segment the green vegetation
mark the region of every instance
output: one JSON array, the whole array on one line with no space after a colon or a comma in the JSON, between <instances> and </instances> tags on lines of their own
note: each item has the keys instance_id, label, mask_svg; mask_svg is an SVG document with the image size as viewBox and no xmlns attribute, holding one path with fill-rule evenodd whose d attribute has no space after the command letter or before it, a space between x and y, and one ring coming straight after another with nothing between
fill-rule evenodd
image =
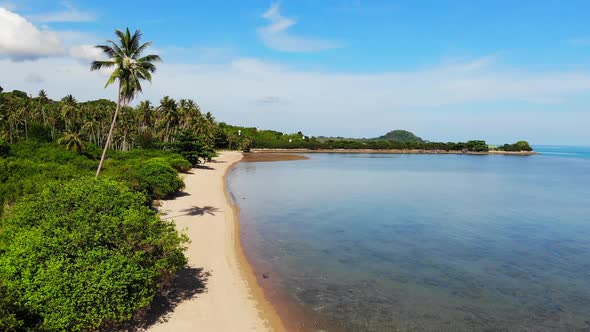
<instances>
[{"instance_id":1,"label":"green vegetation","mask_svg":"<svg viewBox=\"0 0 590 332\"><path fill-rule=\"evenodd\" d=\"M513 144L506 144L498 148L499 150L506 151L516 152L527 151L533 151L532 147L530 146L528 142L524 141L519 141Z\"/></svg>"},{"instance_id":2,"label":"green vegetation","mask_svg":"<svg viewBox=\"0 0 590 332\"><path fill-rule=\"evenodd\" d=\"M389 141L405 143L410 142L423 142L423 140L412 133L408 131L404 130L393 130L386 134L375 139L376 140L385 140Z\"/></svg>"},{"instance_id":3,"label":"green vegetation","mask_svg":"<svg viewBox=\"0 0 590 332\"><path fill-rule=\"evenodd\" d=\"M0 330L83 330L106 329L113 324L125 321L148 306L155 295L185 263L183 249L186 238L178 235L171 223L161 221L149 207L151 199L162 198L182 188L184 184L176 172L189 169L192 165L180 155L169 151L151 150L114 151L105 164L104 176L97 180L93 177L101 151L91 144L83 154L70 151L55 143L41 143L28 141L10 145L9 155L0 158L0 201L5 211L0 210Z\"/></svg>"},{"instance_id":4,"label":"green vegetation","mask_svg":"<svg viewBox=\"0 0 590 332\"><path fill-rule=\"evenodd\" d=\"M1 323L6 328L21 326L38 330L62 330L75 331L92 330L128 320L139 310L148 306L161 285L171 281L177 270L187 263L182 251L186 238L177 234L172 223L160 220L150 208L142 203L143 199L141 194L133 192L122 183L107 179L82 178L75 180L49 183L40 193L27 197L16 204L2 221L0 237L0 279L5 292L11 300L6 300L1 305L14 307L16 311L0 307L0 311L11 312ZM25 320L22 313L38 319Z\"/></svg>"},{"instance_id":5,"label":"green vegetation","mask_svg":"<svg viewBox=\"0 0 590 332\"><path fill-rule=\"evenodd\" d=\"M468 151L475 152L488 152L489 148L485 141L481 140L471 140L466 143L466 147L465 147Z\"/></svg>"},{"instance_id":6,"label":"green vegetation","mask_svg":"<svg viewBox=\"0 0 590 332\"><path fill-rule=\"evenodd\" d=\"M67 150L54 143L23 142L11 145L10 157L0 158L0 216L2 212L2 206L10 206L23 196L40 192L50 181L75 179L94 175L98 162L100 152L98 148L92 145L82 154ZM191 168L190 163L180 155L169 151L136 149L128 152L114 151L105 164L105 175L117 180L123 181L133 190L143 193L147 197L141 201L145 202L149 199L161 199L183 188L183 184L176 171L186 171Z\"/></svg>"}]
</instances>

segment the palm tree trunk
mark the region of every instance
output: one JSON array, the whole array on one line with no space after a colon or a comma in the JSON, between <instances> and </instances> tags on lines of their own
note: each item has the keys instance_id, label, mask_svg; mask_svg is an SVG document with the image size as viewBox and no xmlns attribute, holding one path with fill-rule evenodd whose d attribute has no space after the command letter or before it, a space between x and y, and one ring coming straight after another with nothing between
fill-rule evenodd
<instances>
[{"instance_id":1,"label":"palm tree trunk","mask_svg":"<svg viewBox=\"0 0 590 332\"><path fill-rule=\"evenodd\" d=\"M118 94L118 100L116 109L113 118L110 128L106 143L105 144L99 165L97 169L96 176L97 177L99 176L106 154L107 151L111 142L114 129L116 122L117 116L121 106L121 85L119 85Z\"/></svg>"},{"instance_id":2,"label":"palm tree trunk","mask_svg":"<svg viewBox=\"0 0 590 332\"><path fill-rule=\"evenodd\" d=\"M25 140L28 141L28 133L27 122L26 117L24 121L25 136Z\"/></svg>"}]
</instances>

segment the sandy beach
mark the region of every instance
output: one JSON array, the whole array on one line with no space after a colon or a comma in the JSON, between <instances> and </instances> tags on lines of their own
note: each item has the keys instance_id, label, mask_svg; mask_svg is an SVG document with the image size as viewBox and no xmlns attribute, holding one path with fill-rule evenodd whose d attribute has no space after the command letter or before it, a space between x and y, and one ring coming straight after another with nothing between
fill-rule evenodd
<instances>
[{"instance_id":1,"label":"sandy beach","mask_svg":"<svg viewBox=\"0 0 590 332\"><path fill-rule=\"evenodd\" d=\"M242 252L239 240L239 226L236 213L225 191L225 175L232 165L242 159L242 154L238 152L223 152L214 161L183 175L186 186L184 192L174 199L163 201L160 210L163 218L174 220L179 230L183 230L191 240L187 252L189 267L207 275L202 292L180 303L157 323L151 326L147 331L280 331L284 330L280 320L274 309L264 297L262 290L257 286L255 277Z\"/></svg>"}]
</instances>

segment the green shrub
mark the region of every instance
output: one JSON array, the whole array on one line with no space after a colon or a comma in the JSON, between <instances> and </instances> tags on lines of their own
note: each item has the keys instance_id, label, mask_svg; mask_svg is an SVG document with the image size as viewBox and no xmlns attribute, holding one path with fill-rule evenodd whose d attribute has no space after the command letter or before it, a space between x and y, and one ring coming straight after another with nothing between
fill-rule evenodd
<instances>
[{"instance_id":1,"label":"green shrub","mask_svg":"<svg viewBox=\"0 0 590 332\"><path fill-rule=\"evenodd\" d=\"M500 147L501 150L506 151L520 152L525 151L533 151L532 147L530 145L527 141L519 141L513 144L506 144Z\"/></svg>"},{"instance_id":2,"label":"green shrub","mask_svg":"<svg viewBox=\"0 0 590 332\"><path fill-rule=\"evenodd\" d=\"M128 320L136 313L149 305L161 285L168 282L187 261L183 253L186 238L176 232L172 223L160 220L143 202L142 194L131 192L124 184L104 178L85 178L64 182L55 182L48 185L41 193L28 196L14 206L2 220L0 226L0 282L11 296L32 315L43 317L33 328L37 330L58 330L77 331L103 329L110 325ZM9 313L1 322L6 325L20 324L16 313Z\"/></svg>"},{"instance_id":3,"label":"green shrub","mask_svg":"<svg viewBox=\"0 0 590 332\"><path fill-rule=\"evenodd\" d=\"M466 148L467 146L468 151L475 152L488 152L489 148L486 142L482 140L471 140L466 143Z\"/></svg>"},{"instance_id":4,"label":"green shrub","mask_svg":"<svg viewBox=\"0 0 590 332\"><path fill-rule=\"evenodd\" d=\"M197 135L187 130L183 130L176 135L174 142L168 143L167 148L179 154L187 160L194 166L203 162L208 162L217 155L213 147L206 143L207 140L203 137Z\"/></svg>"},{"instance_id":5,"label":"green shrub","mask_svg":"<svg viewBox=\"0 0 590 332\"><path fill-rule=\"evenodd\" d=\"M176 170L180 172L185 172L189 171L192 167L191 163L184 158L179 155L170 155L163 159L168 163L168 164Z\"/></svg>"},{"instance_id":6,"label":"green shrub","mask_svg":"<svg viewBox=\"0 0 590 332\"><path fill-rule=\"evenodd\" d=\"M118 166L115 171L117 174L113 177L125 181L133 189L140 192L144 192L150 199L162 199L184 188L184 183L178 176L176 170L170 165L166 159L162 158L154 158L144 161L127 162L125 165ZM104 174L114 174L109 171Z\"/></svg>"},{"instance_id":7,"label":"green shrub","mask_svg":"<svg viewBox=\"0 0 590 332\"><path fill-rule=\"evenodd\" d=\"M0 331L14 331L21 330L25 328L25 322L23 318L19 313L18 305L17 307L16 301L12 295L8 293L7 289L2 285L0 283Z\"/></svg>"},{"instance_id":8,"label":"green shrub","mask_svg":"<svg viewBox=\"0 0 590 332\"><path fill-rule=\"evenodd\" d=\"M38 142L50 142L52 141L51 136L51 127L47 126L45 126L42 124L36 123L34 123L30 125L28 133L29 139L30 140Z\"/></svg>"},{"instance_id":9,"label":"green shrub","mask_svg":"<svg viewBox=\"0 0 590 332\"><path fill-rule=\"evenodd\" d=\"M7 142L3 141L5 140L0 139L0 157L4 157L5 158L9 156L10 154L10 147Z\"/></svg>"}]
</instances>

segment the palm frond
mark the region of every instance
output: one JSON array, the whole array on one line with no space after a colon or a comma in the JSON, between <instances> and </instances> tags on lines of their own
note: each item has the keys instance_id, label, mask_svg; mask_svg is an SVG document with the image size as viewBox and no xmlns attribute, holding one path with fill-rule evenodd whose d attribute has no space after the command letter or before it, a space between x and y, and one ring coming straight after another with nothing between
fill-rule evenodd
<instances>
[{"instance_id":1,"label":"palm frond","mask_svg":"<svg viewBox=\"0 0 590 332\"><path fill-rule=\"evenodd\" d=\"M116 62L109 60L104 61L98 60L96 60L91 63L91 67L90 70L92 71L99 70L103 68L110 68L116 65Z\"/></svg>"},{"instance_id":2,"label":"palm frond","mask_svg":"<svg viewBox=\"0 0 590 332\"><path fill-rule=\"evenodd\" d=\"M142 34L140 30L136 30L132 36L129 42L130 52L131 50L132 54L133 57L136 53L136 52L140 47L140 41L142 37Z\"/></svg>"},{"instance_id":3,"label":"palm frond","mask_svg":"<svg viewBox=\"0 0 590 332\"><path fill-rule=\"evenodd\" d=\"M115 54L115 50L110 46L106 45L96 45L95 48L97 48L103 51L109 58L113 58L114 54Z\"/></svg>"},{"instance_id":4,"label":"palm frond","mask_svg":"<svg viewBox=\"0 0 590 332\"><path fill-rule=\"evenodd\" d=\"M147 42L137 47L134 50L133 56L136 58L140 57L146 49L152 45L152 42Z\"/></svg>"}]
</instances>

